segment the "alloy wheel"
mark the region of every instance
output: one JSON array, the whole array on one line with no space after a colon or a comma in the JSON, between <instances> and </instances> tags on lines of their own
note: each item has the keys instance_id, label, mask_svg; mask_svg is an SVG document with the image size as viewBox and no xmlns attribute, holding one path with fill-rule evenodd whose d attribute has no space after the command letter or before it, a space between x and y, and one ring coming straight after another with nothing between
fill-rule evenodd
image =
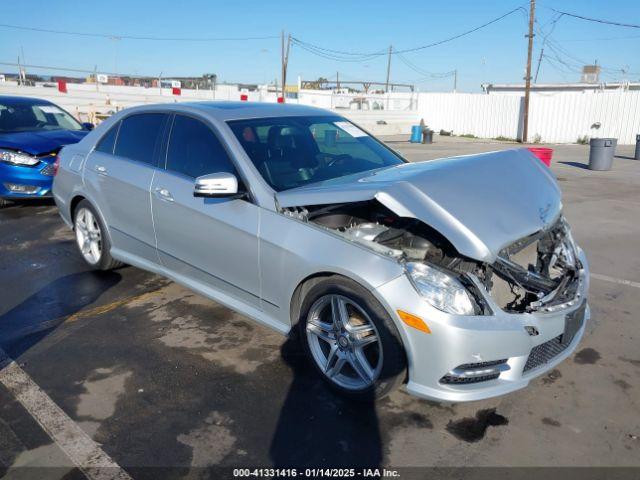
<instances>
[{"instance_id":1,"label":"alloy wheel","mask_svg":"<svg viewBox=\"0 0 640 480\"><path fill-rule=\"evenodd\" d=\"M83 256L87 262L93 265L97 264L100 260L102 253L102 236L100 226L94 214L88 208L80 208L76 214L75 227L77 244Z\"/></svg>"},{"instance_id":2,"label":"alloy wheel","mask_svg":"<svg viewBox=\"0 0 640 480\"><path fill-rule=\"evenodd\" d=\"M379 377L382 366L382 344L376 327L364 309L351 299L342 295L330 294L319 298L312 306L307 317L306 328L307 340L314 360L324 375L337 385L350 390L362 390L372 385Z\"/></svg>"}]
</instances>

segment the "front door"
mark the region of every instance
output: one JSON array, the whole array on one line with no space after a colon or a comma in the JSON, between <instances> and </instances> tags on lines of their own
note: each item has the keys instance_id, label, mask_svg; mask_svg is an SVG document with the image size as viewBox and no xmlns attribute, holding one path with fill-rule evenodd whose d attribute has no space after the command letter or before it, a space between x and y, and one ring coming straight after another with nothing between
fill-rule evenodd
<instances>
[{"instance_id":1,"label":"front door","mask_svg":"<svg viewBox=\"0 0 640 480\"><path fill-rule=\"evenodd\" d=\"M176 115L173 120L166 157L166 169L156 172L151 187L152 208L159 256L164 266L187 281L195 281L258 307L260 303L260 295L257 234L260 208L247 199L204 198L193 196L195 177L211 173L226 172L238 175L226 150L210 126L202 120L183 115Z\"/></svg>"}]
</instances>

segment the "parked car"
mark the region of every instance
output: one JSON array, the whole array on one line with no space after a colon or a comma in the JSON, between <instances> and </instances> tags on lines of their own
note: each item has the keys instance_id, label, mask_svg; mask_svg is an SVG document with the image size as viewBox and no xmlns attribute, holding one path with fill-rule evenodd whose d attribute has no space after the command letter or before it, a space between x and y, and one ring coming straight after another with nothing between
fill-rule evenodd
<instances>
[{"instance_id":1,"label":"parked car","mask_svg":"<svg viewBox=\"0 0 640 480\"><path fill-rule=\"evenodd\" d=\"M52 103L42 99L8 96L0 96L0 206L7 204L11 200L50 197L54 170L54 163L56 155L63 146L78 142L94 127L90 123L81 124L69 113Z\"/></svg>"},{"instance_id":2,"label":"parked car","mask_svg":"<svg viewBox=\"0 0 640 480\"><path fill-rule=\"evenodd\" d=\"M524 148L421 163L410 163L345 118L324 110L295 105L216 102L135 107L116 114L80 142L63 150L52 190L63 219L74 230L80 254L92 268L106 270L127 263L167 277L284 334L297 332L310 360L326 383L344 395L364 399L382 396L406 381L408 391L420 397L450 401L470 401L503 394L523 387L570 355L580 340L590 313L587 305L588 269L584 253L575 243L562 212L561 193L552 173Z\"/></svg>"}]
</instances>

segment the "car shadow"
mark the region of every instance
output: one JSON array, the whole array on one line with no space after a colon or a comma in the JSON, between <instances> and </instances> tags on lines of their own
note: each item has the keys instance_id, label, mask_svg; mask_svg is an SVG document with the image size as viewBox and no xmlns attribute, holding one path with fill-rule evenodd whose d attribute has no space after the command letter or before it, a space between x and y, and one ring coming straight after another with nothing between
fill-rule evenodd
<instances>
[{"instance_id":1,"label":"car shadow","mask_svg":"<svg viewBox=\"0 0 640 480\"><path fill-rule=\"evenodd\" d=\"M275 468L378 468L382 461L382 444L377 414L373 396L357 402L344 399L333 392L318 376L313 367L306 357L299 340L293 335L288 338L281 348L282 359L291 368L293 380L281 409L279 419L272 440L269 453Z\"/></svg>"},{"instance_id":2,"label":"car shadow","mask_svg":"<svg viewBox=\"0 0 640 480\"><path fill-rule=\"evenodd\" d=\"M61 277L49 283L16 306L0 315L0 346L10 358L15 359L48 335L67 319L98 300L104 293L120 282L122 278L120 274L112 271L106 272L83 271Z\"/></svg>"},{"instance_id":3,"label":"car shadow","mask_svg":"<svg viewBox=\"0 0 640 480\"><path fill-rule=\"evenodd\" d=\"M560 161L559 164L561 164L578 168L584 169L588 169L588 164L580 163L581 162L564 161Z\"/></svg>"},{"instance_id":4,"label":"car shadow","mask_svg":"<svg viewBox=\"0 0 640 480\"><path fill-rule=\"evenodd\" d=\"M5 206L0 208L22 208L42 206L55 206L55 201L51 198L38 198L36 199L30 199L10 200L10 203Z\"/></svg>"}]
</instances>

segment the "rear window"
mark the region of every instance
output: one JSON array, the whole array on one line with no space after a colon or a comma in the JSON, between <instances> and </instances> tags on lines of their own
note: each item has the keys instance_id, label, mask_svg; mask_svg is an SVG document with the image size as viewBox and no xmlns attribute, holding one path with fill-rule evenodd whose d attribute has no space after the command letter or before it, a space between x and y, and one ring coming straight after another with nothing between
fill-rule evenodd
<instances>
[{"instance_id":1,"label":"rear window","mask_svg":"<svg viewBox=\"0 0 640 480\"><path fill-rule=\"evenodd\" d=\"M146 113L129 116L122 120L120 128L117 137L117 142L115 148L115 155L123 157L156 166L157 151L160 145L161 136L167 116L166 114L158 113Z\"/></svg>"}]
</instances>

